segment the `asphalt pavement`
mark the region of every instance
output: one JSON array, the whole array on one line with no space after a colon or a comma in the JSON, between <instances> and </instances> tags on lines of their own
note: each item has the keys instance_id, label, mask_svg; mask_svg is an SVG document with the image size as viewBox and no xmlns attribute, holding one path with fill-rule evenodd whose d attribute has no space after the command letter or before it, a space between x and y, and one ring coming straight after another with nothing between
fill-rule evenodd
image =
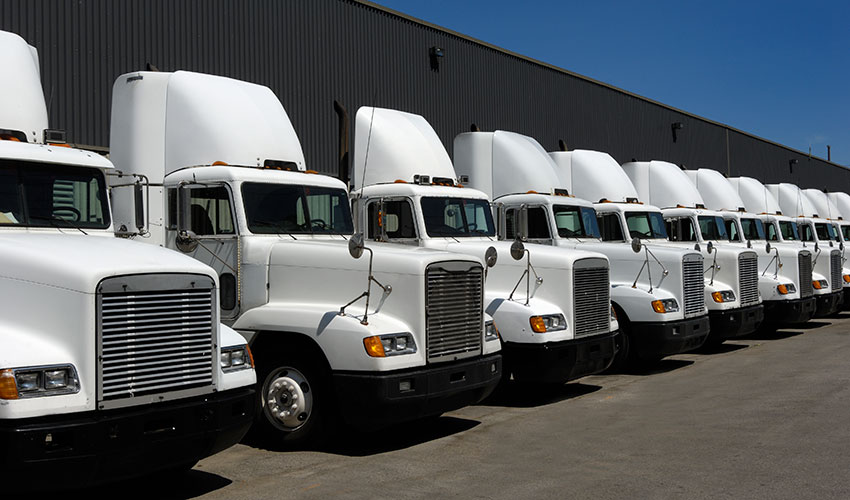
<instances>
[{"instance_id":1,"label":"asphalt pavement","mask_svg":"<svg viewBox=\"0 0 850 500\"><path fill-rule=\"evenodd\" d=\"M563 386L531 389L512 384L497 397L427 422L416 422L336 441L319 451L274 452L241 444L200 462L192 471L174 480L155 478L98 489L98 495L146 498L256 499L397 498L736 498L850 498L850 313L834 319L812 321L802 329L786 329L726 343L713 350L668 357L651 370L627 374L591 376Z\"/></svg>"}]
</instances>

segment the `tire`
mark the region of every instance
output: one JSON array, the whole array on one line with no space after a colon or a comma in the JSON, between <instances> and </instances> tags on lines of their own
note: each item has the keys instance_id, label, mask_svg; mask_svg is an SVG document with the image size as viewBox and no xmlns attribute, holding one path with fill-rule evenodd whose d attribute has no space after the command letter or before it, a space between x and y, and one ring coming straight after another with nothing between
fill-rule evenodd
<instances>
[{"instance_id":1,"label":"tire","mask_svg":"<svg viewBox=\"0 0 850 500\"><path fill-rule=\"evenodd\" d=\"M323 443L328 436L330 416L332 407L330 375L310 358L267 357L265 366L258 366L258 386L257 409L251 437L262 446L278 449L286 449L317 446Z\"/></svg>"},{"instance_id":2,"label":"tire","mask_svg":"<svg viewBox=\"0 0 850 500\"><path fill-rule=\"evenodd\" d=\"M634 354L631 348L632 341L630 335L628 321L624 319L619 320L620 327L620 331L615 340L615 345L617 349L614 359L609 367L606 371L608 373L617 373L625 371L634 364ZM619 316L624 318L624 314Z\"/></svg>"}]
</instances>

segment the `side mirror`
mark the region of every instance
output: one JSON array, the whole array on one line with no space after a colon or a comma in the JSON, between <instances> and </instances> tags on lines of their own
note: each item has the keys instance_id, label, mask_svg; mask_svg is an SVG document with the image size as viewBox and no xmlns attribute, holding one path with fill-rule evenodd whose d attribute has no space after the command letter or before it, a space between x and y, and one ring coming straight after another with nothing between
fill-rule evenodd
<instances>
[{"instance_id":1,"label":"side mirror","mask_svg":"<svg viewBox=\"0 0 850 500\"><path fill-rule=\"evenodd\" d=\"M815 252L819 252L819 246L817 242L815 242L814 248Z\"/></svg>"},{"instance_id":2,"label":"side mirror","mask_svg":"<svg viewBox=\"0 0 850 500\"><path fill-rule=\"evenodd\" d=\"M701 251L701 247L700 247L699 243L695 243L694 248L694 250L699 251Z\"/></svg>"},{"instance_id":3,"label":"side mirror","mask_svg":"<svg viewBox=\"0 0 850 500\"><path fill-rule=\"evenodd\" d=\"M752 248L752 242L751 240L747 240L747 248Z\"/></svg>"},{"instance_id":4,"label":"side mirror","mask_svg":"<svg viewBox=\"0 0 850 500\"><path fill-rule=\"evenodd\" d=\"M707 251L710 255L713 252L714 248L713 242L709 241L707 244Z\"/></svg>"},{"instance_id":5,"label":"side mirror","mask_svg":"<svg viewBox=\"0 0 850 500\"><path fill-rule=\"evenodd\" d=\"M354 259L358 259L362 256L364 249L364 239L362 233L357 233L349 238L348 245L348 249L350 254Z\"/></svg>"},{"instance_id":6,"label":"side mirror","mask_svg":"<svg viewBox=\"0 0 850 500\"><path fill-rule=\"evenodd\" d=\"M642 244L639 238L633 238L631 241L631 247L633 251L633 252L638 253L640 252L642 248Z\"/></svg>"},{"instance_id":7,"label":"side mirror","mask_svg":"<svg viewBox=\"0 0 850 500\"><path fill-rule=\"evenodd\" d=\"M178 234L188 233L191 229L191 201L189 189L184 185L180 185L177 189L177 228Z\"/></svg>"},{"instance_id":8,"label":"side mirror","mask_svg":"<svg viewBox=\"0 0 850 500\"><path fill-rule=\"evenodd\" d=\"M766 253L770 253L772 249L770 242L767 242L766 245Z\"/></svg>"},{"instance_id":9,"label":"side mirror","mask_svg":"<svg viewBox=\"0 0 850 500\"><path fill-rule=\"evenodd\" d=\"M134 197L135 225L138 231L141 233L145 226L145 211L144 204L143 187L141 183L138 182L134 184Z\"/></svg>"},{"instance_id":10,"label":"side mirror","mask_svg":"<svg viewBox=\"0 0 850 500\"><path fill-rule=\"evenodd\" d=\"M516 240L526 240L528 233L528 210L526 205L522 205L516 213L515 228Z\"/></svg>"},{"instance_id":11,"label":"side mirror","mask_svg":"<svg viewBox=\"0 0 850 500\"><path fill-rule=\"evenodd\" d=\"M512 244L510 248L510 253L512 258L517 261L521 260L524 254L525 250L523 243L517 238Z\"/></svg>"},{"instance_id":12,"label":"side mirror","mask_svg":"<svg viewBox=\"0 0 850 500\"><path fill-rule=\"evenodd\" d=\"M496 249L492 246L489 246L485 252L485 262L488 268L494 267L497 262L498 254Z\"/></svg>"}]
</instances>

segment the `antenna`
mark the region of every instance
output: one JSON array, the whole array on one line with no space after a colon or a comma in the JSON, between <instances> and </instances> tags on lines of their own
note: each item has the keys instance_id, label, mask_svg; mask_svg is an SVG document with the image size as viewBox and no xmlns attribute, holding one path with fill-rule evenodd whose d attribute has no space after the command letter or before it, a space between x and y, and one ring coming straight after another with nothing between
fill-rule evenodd
<instances>
[{"instance_id":1,"label":"antenna","mask_svg":"<svg viewBox=\"0 0 850 500\"><path fill-rule=\"evenodd\" d=\"M367 138L367 142L363 168L363 173L361 177L361 186L360 191L358 195L358 199L362 199L362 194L365 183L365 174L367 169L368 161L368 157L371 140L371 136L374 120L375 106L372 106L372 110L371 112L369 130ZM373 103L376 98L377 90L373 98Z\"/></svg>"}]
</instances>

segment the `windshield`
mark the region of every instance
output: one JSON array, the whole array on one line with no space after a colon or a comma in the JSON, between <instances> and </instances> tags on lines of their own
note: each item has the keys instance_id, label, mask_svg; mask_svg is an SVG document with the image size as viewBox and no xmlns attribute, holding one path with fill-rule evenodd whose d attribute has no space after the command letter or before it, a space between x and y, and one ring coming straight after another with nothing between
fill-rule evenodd
<instances>
[{"instance_id":1,"label":"windshield","mask_svg":"<svg viewBox=\"0 0 850 500\"><path fill-rule=\"evenodd\" d=\"M816 223L815 227L819 240L826 241L834 240L837 241L837 236L831 224L827 223Z\"/></svg>"},{"instance_id":2,"label":"windshield","mask_svg":"<svg viewBox=\"0 0 850 500\"><path fill-rule=\"evenodd\" d=\"M644 239L667 239L667 234L665 222L660 212L632 212L626 214L627 225L631 236Z\"/></svg>"},{"instance_id":3,"label":"windshield","mask_svg":"<svg viewBox=\"0 0 850 500\"><path fill-rule=\"evenodd\" d=\"M110 221L103 173L99 169L53 164L47 164L9 160L0 160L0 226L48 227L69 228L108 228Z\"/></svg>"},{"instance_id":4,"label":"windshield","mask_svg":"<svg viewBox=\"0 0 850 500\"><path fill-rule=\"evenodd\" d=\"M581 207L561 205L554 205L553 211L559 236L566 238L572 237L581 238L587 237L600 238L600 233L597 222L596 213L594 209L589 207Z\"/></svg>"},{"instance_id":5,"label":"windshield","mask_svg":"<svg viewBox=\"0 0 850 500\"><path fill-rule=\"evenodd\" d=\"M259 183L243 183L242 194L248 228L253 234L352 234L353 228L347 196L344 190L340 189L309 186Z\"/></svg>"},{"instance_id":6,"label":"windshield","mask_svg":"<svg viewBox=\"0 0 850 500\"><path fill-rule=\"evenodd\" d=\"M711 216L699 216L698 219L701 234L704 240L729 240L728 235L726 231L723 219L721 217Z\"/></svg>"},{"instance_id":7,"label":"windshield","mask_svg":"<svg viewBox=\"0 0 850 500\"><path fill-rule=\"evenodd\" d=\"M421 203L426 229L429 236L436 237L444 236L453 237L480 236L495 236L495 230L489 204L487 200L477 199L445 198L438 197L422 197Z\"/></svg>"},{"instance_id":8,"label":"windshield","mask_svg":"<svg viewBox=\"0 0 850 500\"><path fill-rule=\"evenodd\" d=\"M741 218L742 231L746 240L764 240L766 239L764 226L761 220L753 218Z\"/></svg>"},{"instance_id":9,"label":"windshield","mask_svg":"<svg viewBox=\"0 0 850 500\"><path fill-rule=\"evenodd\" d=\"M800 240L798 229L796 223L789 221L779 221L780 230L782 235L783 240Z\"/></svg>"}]
</instances>

